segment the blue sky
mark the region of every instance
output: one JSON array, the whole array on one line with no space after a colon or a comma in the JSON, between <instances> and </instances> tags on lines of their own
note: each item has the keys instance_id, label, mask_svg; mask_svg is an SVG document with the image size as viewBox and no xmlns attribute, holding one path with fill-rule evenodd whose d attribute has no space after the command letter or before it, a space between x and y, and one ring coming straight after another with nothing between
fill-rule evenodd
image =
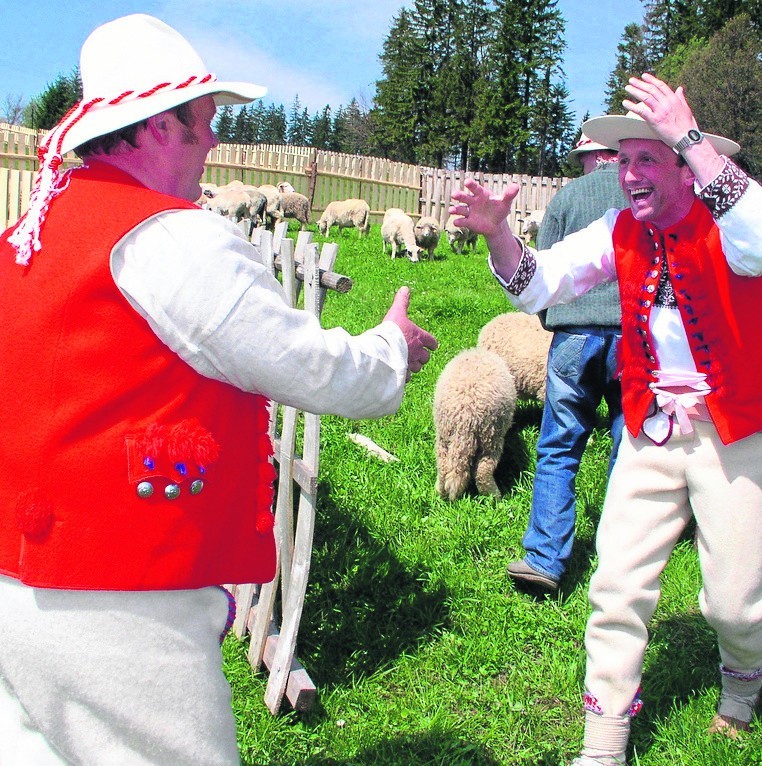
<instances>
[{"instance_id":1,"label":"blue sky","mask_svg":"<svg viewBox=\"0 0 762 766\"><path fill-rule=\"evenodd\" d=\"M41 92L58 74L71 72L78 63L79 49L93 27L127 13L141 12L153 14L176 28L192 42L210 69L222 79L249 80L269 87L266 101L284 104L288 110L296 95L311 114L329 104L334 108L347 104L354 97L368 106L381 71L378 56L394 15L407 3L402 0L187 0L120 0L40 0L32 4L6 3L2 14L6 33L0 51L0 113L9 97L22 97L24 101ZM559 0L559 8L566 19L567 50L564 65L573 108L579 121L588 110L592 116L601 113L606 80L615 63L616 48L626 23L642 21L643 7L641 0Z\"/></svg>"}]
</instances>

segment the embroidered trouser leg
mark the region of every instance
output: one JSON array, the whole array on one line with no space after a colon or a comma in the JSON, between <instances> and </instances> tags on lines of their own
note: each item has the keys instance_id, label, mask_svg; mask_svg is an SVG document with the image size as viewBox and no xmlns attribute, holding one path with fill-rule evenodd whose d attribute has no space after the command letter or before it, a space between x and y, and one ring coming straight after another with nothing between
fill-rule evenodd
<instances>
[{"instance_id":1,"label":"embroidered trouser leg","mask_svg":"<svg viewBox=\"0 0 762 766\"><path fill-rule=\"evenodd\" d=\"M699 601L703 614L717 632L722 665L744 674L755 673L762 665L762 433L729 445L722 444L712 424L697 422L693 434L675 434L665 446L656 446L641 434L636 440L626 433L610 481L597 538L599 563L590 585L591 616L586 631L587 668L586 685L593 706L604 715L623 716L630 707L640 683L648 626L660 594L660 575L673 548L693 511L697 522L698 551L703 580Z\"/></svg>"},{"instance_id":2,"label":"embroidered trouser leg","mask_svg":"<svg viewBox=\"0 0 762 766\"><path fill-rule=\"evenodd\" d=\"M92 766L202 766L238 766L239 760L229 686L223 674L219 638L228 618L228 600L220 588L178 591L124 592L50 590L32 588L0 575L0 763L4 766L57 766L73 764Z\"/></svg>"}]
</instances>

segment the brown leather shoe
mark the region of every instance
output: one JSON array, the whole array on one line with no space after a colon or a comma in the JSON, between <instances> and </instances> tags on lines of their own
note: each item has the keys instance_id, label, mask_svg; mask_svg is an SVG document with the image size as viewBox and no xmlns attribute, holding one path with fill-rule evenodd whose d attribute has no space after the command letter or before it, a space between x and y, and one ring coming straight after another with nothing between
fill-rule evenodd
<instances>
[{"instance_id":1,"label":"brown leather shoe","mask_svg":"<svg viewBox=\"0 0 762 766\"><path fill-rule=\"evenodd\" d=\"M540 588L546 591L553 592L557 591L559 586L559 581L554 578L535 569L528 564L524 559L512 562L508 565L507 572L510 577L520 583Z\"/></svg>"},{"instance_id":2,"label":"brown leather shoe","mask_svg":"<svg viewBox=\"0 0 762 766\"><path fill-rule=\"evenodd\" d=\"M737 739L741 731L750 731L750 723L728 716L722 715L718 713L713 718L708 731L709 734L722 734L732 739Z\"/></svg>"}]
</instances>

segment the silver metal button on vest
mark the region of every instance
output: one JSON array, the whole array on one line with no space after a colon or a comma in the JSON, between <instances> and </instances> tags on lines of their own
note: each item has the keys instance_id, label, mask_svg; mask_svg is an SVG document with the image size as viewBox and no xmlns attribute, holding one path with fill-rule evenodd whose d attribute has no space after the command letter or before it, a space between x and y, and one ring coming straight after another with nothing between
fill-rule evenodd
<instances>
[{"instance_id":1,"label":"silver metal button on vest","mask_svg":"<svg viewBox=\"0 0 762 766\"><path fill-rule=\"evenodd\" d=\"M154 492L154 488L151 482L145 481L141 481L137 486L137 495L141 498L148 498L152 496Z\"/></svg>"},{"instance_id":2,"label":"silver metal button on vest","mask_svg":"<svg viewBox=\"0 0 762 766\"><path fill-rule=\"evenodd\" d=\"M181 491L180 487L176 484L168 484L165 488L164 492L167 499L172 500L177 499L180 495Z\"/></svg>"},{"instance_id":3,"label":"silver metal button on vest","mask_svg":"<svg viewBox=\"0 0 762 766\"><path fill-rule=\"evenodd\" d=\"M203 490L204 486L204 482L199 479L192 481L190 488L190 493L193 495L197 495Z\"/></svg>"}]
</instances>

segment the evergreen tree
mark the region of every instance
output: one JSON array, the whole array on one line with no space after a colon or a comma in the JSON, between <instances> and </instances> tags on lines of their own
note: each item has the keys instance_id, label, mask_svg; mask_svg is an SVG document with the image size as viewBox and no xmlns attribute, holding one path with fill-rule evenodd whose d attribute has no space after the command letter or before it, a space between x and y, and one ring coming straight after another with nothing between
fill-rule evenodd
<instances>
[{"instance_id":1,"label":"evergreen tree","mask_svg":"<svg viewBox=\"0 0 762 766\"><path fill-rule=\"evenodd\" d=\"M60 120L82 97L82 85L78 68L68 75L58 75L54 82L48 85L45 90L31 101L28 118L31 122L27 126L35 129L48 130L54 127Z\"/></svg>"},{"instance_id":2,"label":"evergreen tree","mask_svg":"<svg viewBox=\"0 0 762 766\"><path fill-rule=\"evenodd\" d=\"M331 109L329 105L326 105L321 113L317 113L312 121L311 134L311 145L319 149L331 149L332 127Z\"/></svg>"},{"instance_id":3,"label":"evergreen tree","mask_svg":"<svg viewBox=\"0 0 762 766\"><path fill-rule=\"evenodd\" d=\"M267 108L265 118L262 123L258 141L262 143L279 145L287 143L287 120L285 108L282 104L277 106L271 105Z\"/></svg>"},{"instance_id":4,"label":"evergreen tree","mask_svg":"<svg viewBox=\"0 0 762 766\"><path fill-rule=\"evenodd\" d=\"M606 112L613 114L623 114L625 110L622 105L622 100L628 96L624 88L631 76L635 75L639 76L644 72L653 70L652 63L647 50L644 26L634 23L626 25L617 49L617 55L616 64L607 81L606 96Z\"/></svg>"},{"instance_id":5,"label":"evergreen tree","mask_svg":"<svg viewBox=\"0 0 762 766\"><path fill-rule=\"evenodd\" d=\"M376 132L374 138L382 155L402 162L415 162L417 154L415 130L417 82L420 58L423 54L423 49L412 28L410 11L402 8L397 16L393 18L390 30L383 44L383 50L379 57L382 64L383 78L376 83L376 95L374 108ZM336 141L342 146L346 138L341 135L342 126L337 116Z\"/></svg>"},{"instance_id":6,"label":"evergreen tree","mask_svg":"<svg viewBox=\"0 0 762 766\"><path fill-rule=\"evenodd\" d=\"M235 118L231 134L231 140L233 143L244 144L250 143L251 133L250 112L248 106L242 106Z\"/></svg>"},{"instance_id":7,"label":"evergreen tree","mask_svg":"<svg viewBox=\"0 0 762 766\"><path fill-rule=\"evenodd\" d=\"M234 114L234 110L232 105L222 106L218 114L214 129L219 141L225 143L232 142L233 138L234 126L235 119Z\"/></svg>"},{"instance_id":8,"label":"evergreen tree","mask_svg":"<svg viewBox=\"0 0 762 766\"><path fill-rule=\"evenodd\" d=\"M309 117L305 110L302 107L298 94L296 94L290 110L287 124L286 137L288 143L292 145L304 146L308 145Z\"/></svg>"}]
</instances>

